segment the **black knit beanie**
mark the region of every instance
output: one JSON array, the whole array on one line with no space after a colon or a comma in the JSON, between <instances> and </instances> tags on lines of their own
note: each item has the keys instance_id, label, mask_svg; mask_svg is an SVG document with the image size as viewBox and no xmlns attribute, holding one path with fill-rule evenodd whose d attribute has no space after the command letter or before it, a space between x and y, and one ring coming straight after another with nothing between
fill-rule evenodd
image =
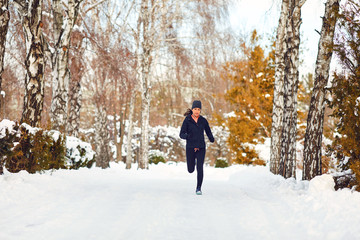
<instances>
[{"instance_id":1,"label":"black knit beanie","mask_svg":"<svg viewBox=\"0 0 360 240\"><path fill-rule=\"evenodd\" d=\"M201 110L201 101L199 100L195 100L194 102L193 100L192 109L196 108L200 108Z\"/></svg>"}]
</instances>

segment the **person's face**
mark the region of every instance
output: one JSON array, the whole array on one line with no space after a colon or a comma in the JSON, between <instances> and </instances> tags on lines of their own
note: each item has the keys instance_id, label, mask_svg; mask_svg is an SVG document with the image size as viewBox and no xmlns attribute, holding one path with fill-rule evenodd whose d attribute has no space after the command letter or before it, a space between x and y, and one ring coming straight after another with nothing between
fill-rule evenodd
<instances>
[{"instance_id":1,"label":"person's face","mask_svg":"<svg viewBox=\"0 0 360 240\"><path fill-rule=\"evenodd\" d=\"M201 110L200 108L193 108L192 110L193 114L195 117L199 117Z\"/></svg>"}]
</instances>

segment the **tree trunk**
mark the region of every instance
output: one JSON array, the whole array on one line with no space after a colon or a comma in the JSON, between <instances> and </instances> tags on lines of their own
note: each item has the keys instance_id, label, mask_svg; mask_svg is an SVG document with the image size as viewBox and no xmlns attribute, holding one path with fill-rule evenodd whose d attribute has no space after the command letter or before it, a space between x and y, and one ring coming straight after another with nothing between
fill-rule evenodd
<instances>
[{"instance_id":1,"label":"tree trunk","mask_svg":"<svg viewBox=\"0 0 360 240\"><path fill-rule=\"evenodd\" d=\"M80 136L79 135L79 129L80 121L79 123L80 118L81 100L81 86L80 79L76 80L72 79L71 86L71 90L69 96L69 114L68 118L67 131L68 135L76 137Z\"/></svg>"},{"instance_id":2,"label":"tree trunk","mask_svg":"<svg viewBox=\"0 0 360 240\"><path fill-rule=\"evenodd\" d=\"M114 125L114 143L116 147L116 160L114 161L118 162L122 161L122 149L124 133L124 128L126 116L127 108L123 109L124 102L127 100L125 96L120 97L117 90L119 86L118 87L117 79L115 79L115 86L114 84L115 91L114 95L119 97L114 103L113 104ZM117 127L117 123L116 116L119 116L119 128ZM119 110L116 109L119 104Z\"/></svg>"},{"instance_id":3,"label":"tree trunk","mask_svg":"<svg viewBox=\"0 0 360 240\"><path fill-rule=\"evenodd\" d=\"M107 114L104 105L99 104L96 109L95 128L95 137L96 161L96 166L104 169L110 167L109 163L111 158L110 151L109 142L110 144L110 138L108 128Z\"/></svg>"},{"instance_id":4,"label":"tree trunk","mask_svg":"<svg viewBox=\"0 0 360 240\"><path fill-rule=\"evenodd\" d=\"M325 88L328 82L330 66L332 55L332 50L335 27L338 16L339 8L339 0L328 0L325 6L325 13L319 42L315 73L315 80L310 105L307 121L307 126L305 135L304 150L303 180L310 180L316 176L322 174L321 160L322 154L321 150L322 144L323 129L325 105Z\"/></svg>"},{"instance_id":5,"label":"tree trunk","mask_svg":"<svg viewBox=\"0 0 360 240\"><path fill-rule=\"evenodd\" d=\"M72 73L70 82L69 101L69 109L68 116L67 131L68 135L71 135L77 137L79 136L80 116L80 112L82 105L82 99L81 82L85 69L85 65L83 56L85 51L85 47L83 44L84 34L80 31L73 31L72 34L72 41L71 39L72 47L71 57L69 61L71 62L70 69Z\"/></svg>"},{"instance_id":6,"label":"tree trunk","mask_svg":"<svg viewBox=\"0 0 360 240\"><path fill-rule=\"evenodd\" d=\"M300 36L301 14L301 8L305 1L292 0L289 5L289 13L286 26L286 50L285 54L284 85L284 102L283 125L281 140L281 147L279 169L279 174L286 178L296 177L296 144L297 110L297 94L299 78L299 56Z\"/></svg>"},{"instance_id":7,"label":"tree trunk","mask_svg":"<svg viewBox=\"0 0 360 240\"><path fill-rule=\"evenodd\" d=\"M124 112L121 113L120 122L120 128L119 130L120 140L117 146L118 149L118 153L117 157L119 162L122 161L122 148L124 140L125 127L125 123L127 108L125 108Z\"/></svg>"},{"instance_id":8,"label":"tree trunk","mask_svg":"<svg viewBox=\"0 0 360 240\"><path fill-rule=\"evenodd\" d=\"M8 25L10 17L9 11L8 8L8 0L0 0L0 115L1 117L4 108L5 94L2 89L2 74L4 70L4 60L5 50L6 38L8 29ZM0 162L0 174L2 174L2 166Z\"/></svg>"},{"instance_id":9,"label":"tree trunk","mask_svg":"<svg viewBox=\"0 0 360 240\"><path fill-rule=\"evenodd\" d=\"M113 137L114 144L116 147L116 157L115 161L118 162L120 161L119 154L119 149L118 136L120 136L120 131L118 131L117 126L117 116L116 111L114 108L113 118L114 116L113 126L114 130ZM116 104L117 103L114 103L114 107ZM120 122L119 123L120 125Z\"/></svg>"},{"instance_id":10,"label":"tree trunk","mask_svg":"<svg viewBox=\"0 0 360 240\"><path fill-rule=\"evenodd\" d=\"M52 128L57 130L66 131L68 104L68 96L70 76L70 72L68 64L69 62L70 36L77 17L81 0L68 0L67 11L63 10L62 1L58 0L52 0L52 6L54 26L53 29L54 33L54 37L56 44L54 47L55 50L52 61L53 73L53 92L51 106L51 120L53 125ZM66 16L64 16L64 12L66 12Z\"/></svg>"},{"instance_id":11,"label":"tree trunk","mask_svg":"<svg viewBox=\"0 0 360 240\"><path fill-rule=\"evenodd\" d=\"M149 116L150 112L151 92L151 81L150 77L151 59L151 54L153 50L153 43L154 39L151 39L154 33L153 28L155 23L150 21L155 17L152 11L154 6L149 6L147 0L143 0L140 13L141 27L141 32L140 36L142 36L141 47L141 55L139 63L140 63L140 71L141 93L141 130L140 153L140 157L138 167L142 169L148 169L148 162L149 140Z\"/></svg>"},{"instance_id":12,"label":"tree trunk","mask_svg":"<svg viewBox=\"0 0 360 240\"><path fill-rule=\"evenodd\" d=\"M149 117L150 111L151 93L150 80L149 76L150 64L149 60L150 54L147 50L144 54L144 59L142 59L142 79L141 77L142 83L142 92L141 97L142 95L141 110L141 132L140 153L139 168L144 169L148 169L148 162L149 140Z\"/></svg>"},{"instance_id":13,"label":"tree trunk","mask_svg":"<svg viewBox=\"0 0 360 240\"><path fill-rule=\"evenodd\" d=\"M117 82L117 78L115 78L114 87L114 93L113 93L115 97L114 96L115 101L112 101L113 115L113 125L114 131L113 138L114 144L116 147L116 157L115 161L118 162L122 159L119 158L119 150L118 137L120 132L118 131L117 124L117 115L118 117L117 104L118 106L120 100L119 97L117 90L118 86ZM120 125L121 118L121 114L119 114L120 119L119 123ZM119 131L120 129L122 127L119 127ZM119 113L121 112L120 110ZM121 157L121 152L120 155Z\"/></svg>"},{"instance_id":14,"label":"tree trunk","mask_svg":"<svg viewBox=\"0 0 360 240\"><path fill-rule=\"evenodd\" d=\"M273 109L272 117L271 140L270 165L270 171L274 174L279 174L279 169L280 155L283 118L284 100L284 92L283 88L284 82L284 73L285 65L284 58L286 46L286 36L285 32L286 28L286 23L289 13L289 0L283 0L282 2L281 13L278 26L277 33L276 41L275 58L275 81L274 86Z\"/></svg>"},{"instance_id":15,"label":"tree trunk","mask_svg":"<svg viewBox=\"0 0 360 240\"><path fill-rule=\"evenodd\" d=\"M136 92L134 92L131 96L130 102L129 113L129 121L127 137L127 148L126 165L126 169L130 169L131 168L132 158L132 144L133 126L133 119L135 106Z\"/></svg>"},{"instance_id":16,"label":"tree trunk","mask_svg":"<svg viewBox=\"0 0 360 240\"><path fill-rule=\"evenodd\" d=\"M45 64L44 63L44 45L42 33L42 28L43 24L41 20L42 18L42 0L37 0L29 2L32 4L21 2L22 5L18 4L18 8L19 12L22 17L22 23L25 35L26 51L26 55L25 66L26 70L25 85L25 90L23 110L21 121L29 124L34 127L39 127L41 120L41 114L43 109L44 91L44 82L43 77Z\"/></svg>"}]
</instances>

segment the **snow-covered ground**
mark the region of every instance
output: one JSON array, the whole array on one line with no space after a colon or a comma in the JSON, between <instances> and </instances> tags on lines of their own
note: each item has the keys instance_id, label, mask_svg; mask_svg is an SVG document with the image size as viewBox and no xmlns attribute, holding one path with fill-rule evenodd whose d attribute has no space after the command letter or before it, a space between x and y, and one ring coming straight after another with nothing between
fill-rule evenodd
<instances>
[{"instance_id":1,"label":"snow-covered ground","mask_svg":"<svg viewBox=\"0 0 360 240\"><path fill-rule=\"evenodd\" d=\"M151 165L149 170L136 170L136 166L126 171L124 164L112 164L110 169L103 170L98 168L74 170L62 170L31 175L25 172L14 174L7 172L0 179L0 240L41 239L87 239L177 239L181 240L192 239L265 239L274 240L344 239L351 240L360 238L360 193L348 190L334 191L332 179L328 174L318 177L310 182L298 181L291 179L286 180L279 176L272 175L266 167L233 166L225 169L217 169L205 166L205 176L202 196L195 195L195 184L196 175L187 173L185 163Z\"/></svg>"}]
</instances>

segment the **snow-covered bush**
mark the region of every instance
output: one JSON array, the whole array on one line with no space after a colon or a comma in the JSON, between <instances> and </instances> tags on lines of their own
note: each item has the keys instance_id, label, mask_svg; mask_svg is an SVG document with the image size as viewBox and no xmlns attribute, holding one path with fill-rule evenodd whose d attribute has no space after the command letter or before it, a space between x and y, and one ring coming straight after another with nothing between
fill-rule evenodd
<instances>
[{"instance_id":1,"label":"snow-covered bush","mask_svg":"<svg viewBox=\"0 0 360 240\"><path fill-rule=\"evenodd\" d=\"M163 156L166 161L174 161L176 162L185 160L185 152L184 154L185 143L179 136L180 128L177 128L169 126L158 126L150 128L150 143L149 145L151 150L156 150L163 153Z\"/></svg>"},{"instance_id":2,"label":"snow-covered bush","mask_svg":"<svg viewBox=\"0 0 360 240\"><path fill-rule=\"evenodd\" d=\"M44 170L65 168L68 169L77 169L80 167L89 167L93 164L94 153L89 144L85 143L78 139L64 136L57 131L48 131L38 128L34 128L25 123L20 125L14 122L5 119L0 122L0 135L1 163L11 172L18 172L22 170L25 170L31 173L39 172Z\"/></svg>"},{"instance_id":3,"label":"snow-covered bush","mask_svg":"<svg viewBox=\"0 0 360 240\"><path fill-rule=\"evenodd\" d=\"M82 167L87 167L89 168L94 164L95 160L94 155L95 157L95 153L92 149L90 144L86 142L84 142L79 139L75 137L67 136L66 139L66 167L70 169L78 169Z\"/></svg>"},{"instance_id":4,"label":"snow-covered bush","mask_svg":"<svg viewBox=\"0 0 360 240\"><path fill-rule=\"evenodd\" d=\"M1 134L0 138L1 140L1 148L5 149L6 154L2 157L6 168L11 172L18 172L22 170L26 170L30 173L33 173L44 170L53 169L65 168L65 146L64 137L60 136L55 140L48 132L38 128L33 128L24 123L20 125L6 121L2 121L0 124L0 132L3 133L5 128L5 134Z\"/></svg>"},{"instance_id":5,"label":"snow-covered bush","mask_svg":"<svg viewBox=\"0 0 360 240\"><path fill-rule=\"evenodd\" d=\"M165 163L165 156L164 158L165 154L164 153L158 150L150 150L149 153L149 164L159 164L157 163L161 162Z\"/></svg>"},{"instance_id":6,"label":"snow-covered bush","mask_svg":"<svg viewBox=\"0 0 360 240\"><path fill-rule=\"evenodd\" d=\"M173 161L177 162L181 161L185 161L185 142L179 136L180 128L171 127L167 126L156 126L154 127L150 127L149 132L149 159L151 154L155 152L160 153L161 151L161 156L164 158L165 162L169 161ZM140 128L135 127L132 139L132 151L133 159L137 162L139 155L141 132ZM126 144L127 142L127 132L125 131L124 141L122 155L124 159L127 154L126 150L127 148Z\"/></svg>"},{"instance_id":7,"label":"snow-covered bush","mask_svg":"<svg viewBox=\"0 0 360 240\"><path fill-rule=\"evenodd\" d=\"M216 160L220 158L221 159L225 159L228 163L231 158L229 148L227 142L229 135L229 131L227 127L223 126L211 126L211 128L215 141L214 143L210 143L205 135L206 145L207 143L206 162L208 163L212 166L216 164Z\"/></svg>"},{"instance_id":8,"label":"snow-covered bush","mask_svg":"<svg viewBox=\"0 0 360 240\"><path fill-rule=\"evenodd\" d=\"M229 166L227 160L223 158L218 158L215 163L215 168L225 168Z\"/></svg>"}]
</instances>

